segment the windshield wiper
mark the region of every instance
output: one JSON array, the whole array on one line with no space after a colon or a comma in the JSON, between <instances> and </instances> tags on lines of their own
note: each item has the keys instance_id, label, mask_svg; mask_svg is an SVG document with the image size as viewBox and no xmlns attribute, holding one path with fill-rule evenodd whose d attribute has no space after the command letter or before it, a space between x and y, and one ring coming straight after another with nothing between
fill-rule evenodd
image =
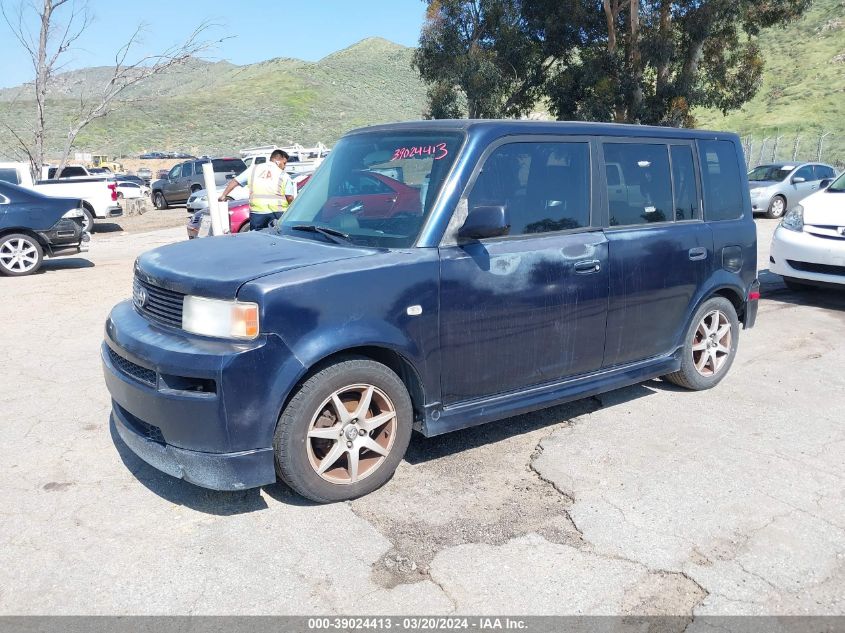
<instances>
[{"instance_id":1,"label":"windshield wiper","mask_svg":"<svg viewBox=\"0 0 845 633\"><path fill-rule=\"evenodd\" d=\"M349 235L334 228L315 225L296 225L289 227L293 230L297 230L318 233L328 238L335 243L341 244L346 243L350 243L351 239Z\"/></svg>"}]
</instances>

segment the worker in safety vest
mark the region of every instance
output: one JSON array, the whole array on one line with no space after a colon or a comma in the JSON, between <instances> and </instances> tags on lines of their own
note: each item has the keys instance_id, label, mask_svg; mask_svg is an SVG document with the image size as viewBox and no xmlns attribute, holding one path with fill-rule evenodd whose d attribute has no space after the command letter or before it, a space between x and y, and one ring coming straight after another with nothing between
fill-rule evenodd
<instances>
[{"instance_id":1,"label":"worker in safety vest","mask_svg":"<svg viewBox=\"0 0 845 633\"><path fill-rule=\"evenodd\" d=\"M221 202L225 201L230 192L238 185L248 187L249 193L250 219L250 230L260 230L268 227L272 220L281 218L296 195L296 186L284 170L289 157L286 152L277 149L272 153L268 162L262 164L254 165L235 178L232 178L219 198Z\"/></svg>"}]
</instances>

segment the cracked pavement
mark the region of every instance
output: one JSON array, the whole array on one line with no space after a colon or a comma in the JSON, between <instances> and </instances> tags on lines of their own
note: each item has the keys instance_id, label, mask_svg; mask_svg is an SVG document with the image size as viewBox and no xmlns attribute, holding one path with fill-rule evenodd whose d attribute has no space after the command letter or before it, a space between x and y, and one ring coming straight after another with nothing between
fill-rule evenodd
<instances>
[{"instance_id":1,"label":"cracked pavement","mask_svg":"<svg viewBox=\"0 0 845 633\"><path fill-rule=\"evenodd\" d=\"M0 527L0 614L634 614L638 615L845 614L845 343L845 291L788 292L777 277L762 270L763 294L757 328L741 333L739 354L729 376L713 391L693 393L656 381L430 440L416 436L394 479L376 493L349 503L316 507L279 485L237 493L210 492L159 473L136 458L109 429L110 404L98 361L103 321L112 305L130 294L133 259L141 251L185 237L183 228L96 235L86 257L48 260L41 275L20 279L0 278L6 326L0 334L4 370L0 398L3 415ZM760 268L765 268L774 221L759 220Z\"/></svg>"}]
</instances>

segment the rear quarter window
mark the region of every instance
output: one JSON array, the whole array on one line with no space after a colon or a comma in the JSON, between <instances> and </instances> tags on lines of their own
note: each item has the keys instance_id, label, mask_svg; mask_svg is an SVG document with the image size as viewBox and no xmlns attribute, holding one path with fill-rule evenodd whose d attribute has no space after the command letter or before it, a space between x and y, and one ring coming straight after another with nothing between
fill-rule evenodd
<instances>
[{"instance_id":1,"label":"rear quarter window","mask_svg":"<svg viewBox=\"0 0 845 633\"><path fill-rule=\"evenodd\" d=\"M738 219L743 216L745 196L740 175L740 169L734 144L728 141L699 140L698 147L704 197L705 221L714 221Z\"/></svg>"},{"instance_id":2,"label":"rear quarter window","mask_svg":"<svg viewBox=\"0 0 845 633\"><path fill-rule=\"evenodd\" d=\"M239 159L214 159L212 162L214 172L219 173L234 173L238 174L246 169L245 163Z\"/></svg>"},{"instance_id":3,"label":"rear quarter window","mask_svg":"<svg viewBox=\"0 0 845 633\"><path fill-rule=\"evenodd\" d=\"M20 184L20 180L18 172L16 169L4 168L0 168L0 181L8 182L14 184Z\"/></svg>"}]
</instances>

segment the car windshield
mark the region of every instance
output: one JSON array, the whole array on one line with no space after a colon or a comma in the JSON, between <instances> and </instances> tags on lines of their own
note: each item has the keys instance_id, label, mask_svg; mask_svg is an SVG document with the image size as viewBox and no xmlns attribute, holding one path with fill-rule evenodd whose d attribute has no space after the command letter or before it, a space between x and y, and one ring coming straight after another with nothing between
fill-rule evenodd
<instances>
[{"instance_id":1,"label":"car windshield","mask_svg":"<svg viewBox=\"0 0 845 633\"><path fill-rule=\"evenodd\" d=\"M782 181L794 170L795 166L767 165L763 165L755 168L748 174L748 180L752 182L775 181Z\"/></svg>"},{"instance_id":2,"label":"car windshield","mask_svg":"<svg viewBox=\"0 0 845 633\"><path fill-rule=\"evenodd\" d=\"M845 193L845 171L827 188L826 192L839 193Z\"/></svg>"},{"instance_id":3,"label":"car windshield","mask_svg":"<svg viewBox=\"0 0 845 633\"><path fill-rule=\"evenodd\" d=\"M278 231L290 235L306 235L329 241L341 240L364 246L403 248L414 244L461 146L463 136L455 133L390 131L355 134L341 139L286 213ZM328 231L335 233L335 240L327 236Z\"/></svg>"}]
</instances>

